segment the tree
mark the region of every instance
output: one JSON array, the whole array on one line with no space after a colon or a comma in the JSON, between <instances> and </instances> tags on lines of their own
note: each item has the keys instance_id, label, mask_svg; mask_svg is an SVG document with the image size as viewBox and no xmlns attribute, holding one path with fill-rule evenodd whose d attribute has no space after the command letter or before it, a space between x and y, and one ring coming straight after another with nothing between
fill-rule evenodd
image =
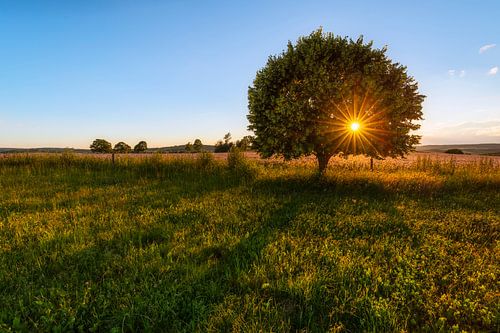
<instances>
[{"instance_id":1,"label":"tree","mask_svg":"<svg viewBox=\"0 0 500 333\"><path fill-rule=\"evenodd\" d=\"M215 152L217 153L222 152L226 152L230 151L230 150L233 145L232 141L231 143L230 141L232 137L230 132L229 132L225 134L223 138L223 141L221 140L218 141L215 146Z\"/></svg>"},{"instance_id":2,"label":"tree","mask_svg":"<svg viewBox=\"0 0 500 333\"><path fill-rule=\"evenodd\" d=\"M265 67L258 71L254 81L248 92L249 108L249 129L255 133L254 146L264 158L279 154L287 159L313 154L317 157L320 173L324 172L331 157L337 154L363 154L376 158L403 156L414 148L421 138L409 132L421 126L412 122L422 119L422 103L425 96L418 94L418 85L402 65L392 62L386 55L386 48L374 49L372 42L365 43L360 36L356 41L326 33L319 29L308 36L299 38L295 45L289 42L286 50L279 55L270 57Z\"/></svg>"},{"instance_id":3,"label":"tree","mask_svg":"<svg viewBox=\"0 0 500 333\"><path fill-rule=\"evenodd\" d=\"M196 139L193 144L193 150L196 152L200 152L202 151L203 145L200 139Z\"/></svg>"},{"instance_id":4,"label":"tree","mask_svg":"<svg viewBox=\"0 0 500 333\"><path fill-rule=\"evenodd\" d=\"M114 151L117 153L128 153L131 151L131 147L127 144L123 142L118 142L114 147Z\"/></svg>"},{"instance_id":5,"label":"tree","mask_svg":"<svg viewBox=\"0 0 500 333\"><path fill-rule=\"evenodd\" d=\"M253 136L247 135L248 136L244 136L241 140L237 140L235 145L239 150L244 151L250 150L252 148L252 144L254 139Z\"/></svg>"},{"instance_id":6,"label":"tree","mask_svg":"<svg viewBox=\"0 0 500 333\"><path fill-rule=\"evenodd\" d=\"M147 149L147 143L145 141L141 141L136 145L134 147L134 152L137 153L141 153L146 151Z\"/></svg>"},{"instance_id":7,"label":"tree","mask_svg":"<svg viewBox=\"0 0 500 333\"><path fill-rule=\"evenodd\" d=\"M193 146L191 142L188 142L185 146L185 151L190 152L194 151L193 150Z\"/></svg>"},{"instance_id":8,"label":"tree","mask_svg":"<svg viewBox=\"0 0 500 333\"><path fill-rule=\"evenodd\" d=\"M91 145L90 146L91 151L95 153L111 153L112 151L112 147L111 143L103 139L95 139Z\"/></svg>"}]
</instances>

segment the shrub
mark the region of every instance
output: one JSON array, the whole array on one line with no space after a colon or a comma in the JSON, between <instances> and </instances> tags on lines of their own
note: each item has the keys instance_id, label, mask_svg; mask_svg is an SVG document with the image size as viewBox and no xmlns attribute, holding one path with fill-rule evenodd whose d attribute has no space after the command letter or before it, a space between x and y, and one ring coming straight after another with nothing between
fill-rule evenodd
<instances>
[{"instance_id":1,"label":"shrub","mask_svg":"<svg viewBox=\"0 0 500 333\"><path fill-rule=\"evenodd\" d=\"M246 160L243 153L242 153L240 149L233 147L230 151L227 157L227 161L229 169L236 169L240 167L246 163Z\"/></svg>"},{"instance_id":2,"label":"shrub","mask_svg":"<svg viewBox=\"0 0 500 333\"><path fill-rule=\"evenodd\" d=\"M233 146L230 151L227 158L227 162L228 168L232 171L237 173L238 175L246 177L253 176L256 170L255 165L253 164L245 157L243 152L238 148Z\"/></svg>"},{"instance_id":3,"label":"shrub","mask_svg":"<svg viewBox=\"0 0 500 333\"><path fill-rule=\"evenodd\" d=\"M210 170L214 167L215 163L215 160L212 153L206 152L201 152L197 158L196 162L198 167L199 167L203 170Z\"/></svg>"},{"instance_id":4,"label":"shrub","mask_svg":"<svg viewBox=\"0 0 500 333\"><path fill-rule=\"evenodd\" d=\"M464 152L460 149L456 149L456 148L454 149L449 149L445 151L445 153L450 154L464 154Z\"/></svg>"}]
</instances>

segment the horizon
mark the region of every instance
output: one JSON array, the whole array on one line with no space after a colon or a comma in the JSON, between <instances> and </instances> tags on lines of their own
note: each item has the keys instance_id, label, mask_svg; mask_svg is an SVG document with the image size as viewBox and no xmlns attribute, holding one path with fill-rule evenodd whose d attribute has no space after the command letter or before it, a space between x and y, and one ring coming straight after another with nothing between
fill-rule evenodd
<instances>
[{"instance_id":1,"label":"horizon","mask_svg":"<svg viewBox=\"0 0 500 333\"><path fill-rule=\"evenodd\" d=\"M240 4L221 2L214 4L195 4L191 2L87 2L41 4L34 2L0 3L0 60L4 64L0 78L0 148L64 148L87 149L94 139L102 138L114 143L122 141L132 145L143 139L152 147L183 145L198 138L206 145L213 145L229 131L235 140L252 133L247 130L247 90L259 69L264 66L269 56L279 54L289 41L294 41L320 27L325 31L355 39L361 34L377 48L387 45L389 58L404 65L419 84L419 91L427 97L424 103L420 145L500 144L500 87L498 68L500 61L500 27L496 22L500 3L493 1L476 2L463 0L453 5L428 1L412 4L387 1L382 4L359 2L355 4L320 1L305 4L284 2Z\"/></svg>"},{"instance_id":2,"label":"horizon","mask_svg":"<svg viewBox=\"0 0 500 333\"><path fill-rule=\"evenodd\" d=\"M65 146L66 147L61 146L57 147L53 146L40 146L38 147L0 147L0 150L4 149L21 150L30 150L41 149L39 150L48 149L63 149L84 150L91 150L90 147L84 148ZM500 143L490 142L484 142L482 143L463 143L441 144L424 144L420 143L415 146L415 148L429 146L469 146L492 145L500 145ZM155 149L171 148L176 147L181 147L186 144L173 144L175 145L161 146L148 146L148 150ZM215 146L215 144L203 143L203 146ZM127 142L126 143L133 147L134 143L131 144ZM116 142L111 142L112 146Z\"/></svg>"}]
</instances>

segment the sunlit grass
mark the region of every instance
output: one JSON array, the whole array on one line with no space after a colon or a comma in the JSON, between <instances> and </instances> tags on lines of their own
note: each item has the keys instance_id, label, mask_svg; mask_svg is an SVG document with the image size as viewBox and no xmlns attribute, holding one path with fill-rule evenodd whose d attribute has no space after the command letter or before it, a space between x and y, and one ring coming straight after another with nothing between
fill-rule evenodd
<instances>
[{"instance_id":1,"label":"sunlit grass","mask_svg":"<svg viewBox=\"0 0 500 333\"><path fill-rule=\"evenodd\" d=\"M496 330L499 326L498 294L500 167L494 159L478 159L467 164L424 157L408 163L387 161L378 163L373 173L364 159L334 159L325 176L318 179L315 164L308 160L286 163L279 161L256 162L234 153L228 162L214 159L209 153L190 159L156 155L145 158L118 157L115 166L108 159L70 155L19 156L0 159L0 330L41 331L143 331L329 331Z\"/></svg>"}]
</instances>

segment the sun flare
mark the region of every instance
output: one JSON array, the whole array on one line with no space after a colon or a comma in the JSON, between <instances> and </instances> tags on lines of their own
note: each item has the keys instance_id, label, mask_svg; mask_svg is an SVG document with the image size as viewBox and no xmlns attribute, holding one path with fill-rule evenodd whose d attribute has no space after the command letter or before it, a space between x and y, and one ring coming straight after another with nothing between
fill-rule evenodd
<instances>
[{"instance_id":1,"label":"sun flare","mask_svg":"<svg viewBox=\"0 0 500 333\"><path fill-rule=\"evenodd\" d=\"M378 155L378 144L386 144L386 135L388 132L386 116L386 111L380 104L381 100L367 92L363 92L361 95L354 93L346 98L345 97L339 102L331 105L333 109L329 120L324 122L327 127L327 133L331 133L333 151L341 151L346 154L353 154L371 152Z\"/></svg>"},{"instance_id":2,"label":"sun flare","mask_svg":"<svg viewBox=\"0 0 500 333\"><path fill-rule=\"evenodd\" d=\"M356 132L360 129L360 123L355 121L356 122L352 122L350 125L350 127L351 131Z\"/></svg>"}]
</instances>

